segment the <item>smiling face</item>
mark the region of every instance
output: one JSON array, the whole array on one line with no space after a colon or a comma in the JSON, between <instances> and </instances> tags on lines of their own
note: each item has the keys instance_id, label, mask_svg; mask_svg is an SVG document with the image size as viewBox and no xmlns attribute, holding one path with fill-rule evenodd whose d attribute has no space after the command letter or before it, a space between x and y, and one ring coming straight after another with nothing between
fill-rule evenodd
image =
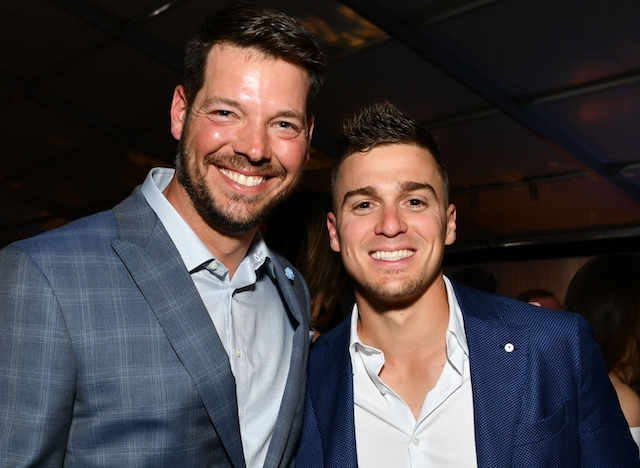
<instances>
[{"instance_id":1,"label":"smiling face","mask_svg":"<svg viewBox=\"0 0 640 468\"><path fill-rule=\"evenodd\" d=\"M445 206L443 188L434 159L426 149L406 144L391 144L376 147L365 153L355 153L345 159L340 169L335 192L336 213L328 216L328 225L331 249L340 252L346 268L357 284L356 293L367 297L369 301L389 303L413 301L422 296L440 275L445 246L455 241L456 214L454 205Z\"/></svg>"},{"instance_id":2,"label":"smiling face","mask_svg":"<svg viewBox=\"0 0 640 468\"><path fill-rule=\"evenodd\" d=\"M185 191L184 195L175 202L183 215L195 212L186 205L191 204L197 214L211 227L227 234L244 233L256 228L272 207L293 190L300 178L307 159L312 126L306 115L308 76L305 70L282 60L269 57L255 50L217 44L212 48L206 67L204 83L189 110L182 87L176 87L171 109L172 133L180 141L176 174Z\"/></svg>"}]
</instances>

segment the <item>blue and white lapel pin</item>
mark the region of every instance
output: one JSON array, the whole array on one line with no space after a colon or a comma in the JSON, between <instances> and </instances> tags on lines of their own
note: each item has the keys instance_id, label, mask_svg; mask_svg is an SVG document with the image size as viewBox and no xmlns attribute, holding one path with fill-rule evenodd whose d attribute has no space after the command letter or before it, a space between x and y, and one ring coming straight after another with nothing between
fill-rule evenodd
<instances>
[{"instance_id":1,"label":"blue and white lapel pin","mask_svg":"<svg viewBox=\"0 0 640 468\"><path fill-rule=\"evenodd\" d=\"M284 271L286 278L292 282L293 282L295 278L295 274L293 270L289 267L286 267Z\"/></svg>"}]
</instances>

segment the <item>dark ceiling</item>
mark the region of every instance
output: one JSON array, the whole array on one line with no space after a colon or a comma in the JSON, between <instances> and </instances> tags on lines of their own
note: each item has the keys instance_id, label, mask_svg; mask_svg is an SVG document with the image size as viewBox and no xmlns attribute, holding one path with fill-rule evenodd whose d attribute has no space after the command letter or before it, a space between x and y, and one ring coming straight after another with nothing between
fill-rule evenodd
<instances>
[{"instance_id":1,"label":"dark ceiling","mask_svg":"<svg viewBox=\"0 0 640 468\"><path fill-rule=\"evenodd\" d=\"M344 118L372 101L389 100L432 129L440 144L450 175L453 201L459 208L459 237L447 257L461 263L480 259L591 254L595 249L640 249L640 0L354 0L342 1L272 0L263 3L288 12L310 27L330 51L331 61L326 83L318 99L312 160L301 189L327 189L329 168ZM113 206L141 182L151 166L172 164L176 144L169 132L168 110L173 88L181 80L182 50L189 31L227 1L179 0L0 0L0 245L56 227L80 216Z\"/></svg>"}]
</instances>

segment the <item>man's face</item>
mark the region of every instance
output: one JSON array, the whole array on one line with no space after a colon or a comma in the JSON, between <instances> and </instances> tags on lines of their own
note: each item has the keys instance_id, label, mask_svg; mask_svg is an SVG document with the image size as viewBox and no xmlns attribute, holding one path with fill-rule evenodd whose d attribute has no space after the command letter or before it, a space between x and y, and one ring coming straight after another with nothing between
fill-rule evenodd
<instances>
[{"instance_id":1,"label":"man's face","mask_svg":"<svg viewBox=\"0 0 640 468\"><path fill-rule=\"evenodd\" d=\"M258 226L270 209L293 190L300 178L307 159L312 126L306 115L308 76L305 70L281 60L268 57L258 51L226 45L215 45L209 54L203 87L197 94L188 113L182 87L176 88L172 104L172 134L180 140L178 162L176 169L179 181L185 188L199 215L213 228L228 234L244 233Z\"/></svg>"},{"instance_id":2,"label":"man's face","mask_svg":"<svg viewBox=\"0 0 640 468\"><path fill-rule=\"evenodd\" d=\"M350 156L343 162L335 192L336 213L328 216L328 225L331 249L340 252L346 268L357 284L356 291L368 297L370 301L389 303L412 301L424 294L440 273L445 246L455 241L456 217L454 205L444 206L443 188L435 162L429 151L412 145L392 144L377 147L366 153L357 153Z\"/></svg>"}]
</instances>

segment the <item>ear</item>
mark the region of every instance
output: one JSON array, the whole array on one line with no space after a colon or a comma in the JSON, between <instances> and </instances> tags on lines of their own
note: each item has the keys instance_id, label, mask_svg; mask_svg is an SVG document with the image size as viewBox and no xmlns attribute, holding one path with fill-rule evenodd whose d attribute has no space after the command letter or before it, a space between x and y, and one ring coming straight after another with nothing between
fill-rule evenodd
<instances>
[{"instance_id":1,"label":"ear","mask_svg":"<svg viewBox=\"0 0 640 468\"><path fill-rule=\"evenodd\" d=\"M457 219L457 212L456 208L454 204L450 204L447 210L446 221L446 226L445 245L449 245L453 244L456 239Z\"/></svg>"},{"instance_id":2,"label":"ear","mask_svg":"<svg viewBox=\"0 0 640 468\"><path fill-rule=\"evenodd\" d=\"M171 133L176 140L180 140L186 116L187 108L187 104L183 86L178 84L174 90L174 92L170 110L171 126Z\"/></svg>"},{"instance_id":3,"label":"ear","mask_svg":"<svg viewBox=\"0 0 640 468\"><path fill-rule=\"evenodd\" d=\"M338 233L337 228L337 223L335 215L330 211L327 216L327 227L329 235L330 245L331 249L336 252L340 252L340 245Z\"/></svg>"}]
</instances>

